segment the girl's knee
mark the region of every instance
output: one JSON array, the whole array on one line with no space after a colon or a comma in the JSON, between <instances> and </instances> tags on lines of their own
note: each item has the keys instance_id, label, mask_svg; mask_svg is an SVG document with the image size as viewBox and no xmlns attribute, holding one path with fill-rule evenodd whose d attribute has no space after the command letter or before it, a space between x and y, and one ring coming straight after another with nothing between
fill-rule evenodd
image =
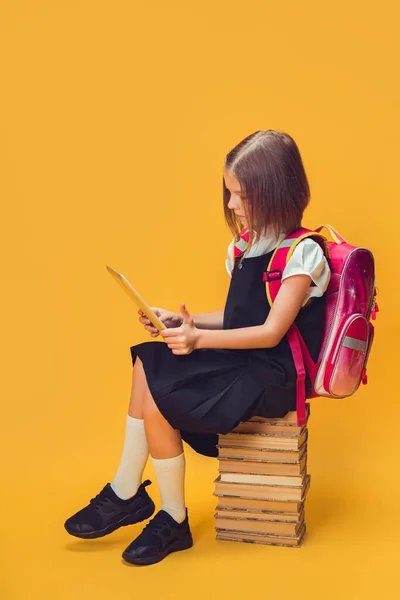
<instances>
[{"instance_id":1,"label":"girl's knee","mask_svg":"<svg viewBox=\"0 0 400 600\"><path fill-rule=\"evenodd\" d=\"M143 413L145 417L154 417L161 414L149 390L144 394L143 401Z\"/></svg>"}]
</instances>

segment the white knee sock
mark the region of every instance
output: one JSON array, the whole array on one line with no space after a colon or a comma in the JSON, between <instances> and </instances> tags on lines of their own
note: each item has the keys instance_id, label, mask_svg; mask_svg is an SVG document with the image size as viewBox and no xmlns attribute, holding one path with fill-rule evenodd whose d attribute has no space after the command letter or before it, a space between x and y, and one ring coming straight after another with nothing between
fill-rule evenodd
<instances>
[{"instance_id":1,"label":"white knee sock","mask_svg":"<svg viewBox=\"0 0 400 600\"><path fill-rule=\"evenodd\" d=\"M128 499L134 495L142 481L142 474L148 458L149 450L145 433L144 422L142 419L136 419L127 414L125 440L120 464L114 479L111 484L113 491L122 499Z\"/></svg>"},{"instance_id":2,"label":"white knee sock","mask_svg":"<svg viewBox=\"0 0 400 600\"><path fill-rule=\"evenodd\" d=\"M185 499L184 490L185 466L185 455L183 453L175 457L164 459L156 459L152 457L152 461L156 475L157 481L159 487L162 503L161 509L165 511L169 514L179 523L183 522L186 517Z\"/></svg>"}]
</instances>

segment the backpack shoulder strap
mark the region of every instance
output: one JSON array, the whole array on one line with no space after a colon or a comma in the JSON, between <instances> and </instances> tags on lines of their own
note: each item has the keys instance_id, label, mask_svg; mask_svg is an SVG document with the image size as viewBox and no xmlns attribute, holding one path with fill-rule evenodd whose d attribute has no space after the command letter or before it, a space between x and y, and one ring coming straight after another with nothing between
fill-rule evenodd
<instances>
[{"instance_id":1,"label":"backpack shoulder strap","mask_svg":"<svg viewBox=\"0 0 400 600\"><path fill-rule=\"evenodd\" d=\"M281 279L286 265L293 253L297 245L303 240L309 237L315 239L321 246L325 254L329 259L329 251L327 239L319 233L305 228L301 228L287 236L275 250L268 265L267 270L264 274L264 280L266 284L266 291L269 304L272 306L282 284ZM297 325L293 323L287 333L287 337L291 350L297 374L296 389L296 401L297 425L304 425L306 422L306 397L305 382L306 374L305 361L310 375L313 375L315 366L310 355L303 339Z\"/></svg>"},{"instance_id":2,"label":"backpack shoulder strap","mask_svg":"<svg viewBox=\"0 0 400 600\"><path fill-rule=\"evenodd\" d=\"M329 250L327 238L321 234L309 229L302 228L286 236L275 250L271 258L263 279L266 284L266 291L269 304L272 306L281 286L281 279L286 265L298 244L306 238L312 238L319 243L326 257L329 258Z\"/></svg>"}]
</instances>

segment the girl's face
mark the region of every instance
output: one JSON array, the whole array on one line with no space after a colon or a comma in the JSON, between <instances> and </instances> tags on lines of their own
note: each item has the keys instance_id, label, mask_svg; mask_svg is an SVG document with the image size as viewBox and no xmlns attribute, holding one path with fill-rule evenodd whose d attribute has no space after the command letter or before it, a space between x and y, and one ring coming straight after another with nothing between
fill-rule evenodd
<instances>
[{"instance_id":1,"label":"girl's face","mask_svg":"<svg viewBox=\"0 0 400 600\"><path fill-rule=\"evenodd\" d=\"M241 189L240 183L230 170L224 169L223 175L226 187L230 193L230 199L228 203L228 208L232 210L243 226L247 226L247 223L243 201L242 201L244 194L242 194Z\"/></svg>"}]
</instances>

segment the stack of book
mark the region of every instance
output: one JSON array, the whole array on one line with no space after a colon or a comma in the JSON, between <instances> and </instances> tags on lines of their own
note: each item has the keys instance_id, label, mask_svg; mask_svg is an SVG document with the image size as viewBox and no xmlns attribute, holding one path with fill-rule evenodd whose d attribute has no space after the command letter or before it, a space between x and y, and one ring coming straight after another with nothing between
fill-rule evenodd
<instances>
[{"instance_id":1,"label":"stack of book","mask_svg":"<svg viewBox=\"0 0 400 600\"><path fill-rule=\"evenodd\" d=\"M297 426L296 412L290 412L281 419L268 419L256 416L246 422L242 422L229 434L219 435L219 475L215 482L215 495L219 498L215 516L216 522L217 539L298 547L300 546L306 530L304 510L305 498L310 485L310 477L307 473L307 442L308 432L307 425ZM310 413L310 407L307 403L307 421Z\"/></svg>"}]
</instances>

